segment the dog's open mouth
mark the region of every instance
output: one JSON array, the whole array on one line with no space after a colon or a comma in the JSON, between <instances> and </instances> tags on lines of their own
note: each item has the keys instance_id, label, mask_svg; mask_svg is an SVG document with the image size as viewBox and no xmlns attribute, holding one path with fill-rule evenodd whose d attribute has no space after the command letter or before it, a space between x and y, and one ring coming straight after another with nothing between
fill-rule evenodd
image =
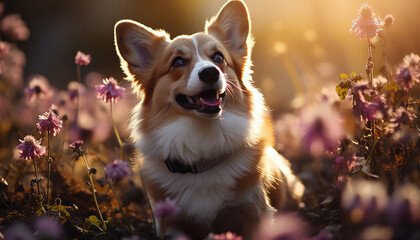
<instances>
[{"instance_id":1,"label":"dog's open mouth","mask_svg":"<svg viewBox=\"0 0 420 240\"><path fill-rule=\"evenodd\" d=\"M219 91L212 89L199 93L197 96L190 96L179 94L176 96L176 100L179 105L188 110L195 110L200 113L213 114L218 113L222 110L222 106L224 102L225 96L225 92L221 93Z\"/></svg>"}]
</instances>

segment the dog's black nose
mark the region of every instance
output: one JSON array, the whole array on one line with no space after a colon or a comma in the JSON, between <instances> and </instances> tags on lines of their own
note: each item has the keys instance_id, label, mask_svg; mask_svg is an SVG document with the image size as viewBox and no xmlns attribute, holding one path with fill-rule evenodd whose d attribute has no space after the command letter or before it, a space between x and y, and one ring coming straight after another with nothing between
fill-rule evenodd
<instances>
[{"instance_id":1,"label":"dog's black nose","mask_svg":"<svg viewBox=\"0 0 420 240\"><path fill-rule=\"evenodd\" d=\"M209 67L202 69L198 74L200 80L210 84L212 84L217 81L218 81L219 77L219 72L217 68L215 67Z\"/></svg>"}]
</instances>

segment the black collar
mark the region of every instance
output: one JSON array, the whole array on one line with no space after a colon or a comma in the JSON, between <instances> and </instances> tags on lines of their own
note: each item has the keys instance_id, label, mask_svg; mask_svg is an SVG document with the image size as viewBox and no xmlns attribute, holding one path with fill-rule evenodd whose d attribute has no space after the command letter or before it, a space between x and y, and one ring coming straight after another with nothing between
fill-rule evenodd
<instances>
[{"instance_id":1,"label":"black collar","mask_svg":"<svg viewBox=\"0 0 420 240\"><path fill-rule=\"evenodd\" d=\"M182 173L180 174L190 173L194 174L198 173L203 172L214 167L229 156L231 154L226 154L215 158L207 159L203 159L191 165L182 163L178 158L168 158L164 161L169 171L173 173Z\"/></svg>"}]
</instances>

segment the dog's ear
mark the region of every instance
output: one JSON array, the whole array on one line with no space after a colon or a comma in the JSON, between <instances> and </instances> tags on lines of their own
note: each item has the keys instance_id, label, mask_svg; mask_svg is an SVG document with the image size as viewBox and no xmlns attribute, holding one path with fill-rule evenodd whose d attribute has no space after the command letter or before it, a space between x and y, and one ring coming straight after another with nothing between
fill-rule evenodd
<instances>
[{"instance_id":1,"label":"dog's ear","mask_svg":"<svg viewBox=\"0 0 420 240\"><path fill-rule=\"evenodd\" d=\"M206 32L216 37L224 44L232 50L241 57L249 56L248 55L253 45L253 40L250 34L250 23L248 11L246 6L243 1L233 0L228 2L224 5L216 16L206 23L206 27L205 28Z\"/></svg>"},{"instance_id":2,"label":"dog's ear","mask_svg":"<svg viewBox=\"0 0 420 240\"><path fill-rule=\"evenodd\" d=\"M168 43L169 37L166 32L154 30L132 20L122 20L116 23L114 31L114 39L117 53L121 61L121 67L127 76L127 80L133 81L132 83L137 87L143 85L141 88L147 87L147 83L143 81L151 71L150 67L153 65L160 50Z\"/></svg>"}]
</instances>

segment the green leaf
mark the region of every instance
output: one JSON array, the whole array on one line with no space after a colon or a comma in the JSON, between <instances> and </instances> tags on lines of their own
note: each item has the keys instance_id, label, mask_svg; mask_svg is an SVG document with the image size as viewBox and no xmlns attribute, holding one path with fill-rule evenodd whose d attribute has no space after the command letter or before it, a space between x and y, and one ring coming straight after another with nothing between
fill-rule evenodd
<instances>
[{"instance_id":1,"label":"green leaf","mask_svg":"<svg viewBox=\"0 0 420 240\"><path fill-rule=\"evenodd\" d=\"M340 79L343 80L348 80L348 75L344 73L341 73L339 76Z\"/></svg>"},{"instance_id":2,"label":"green leaf","mask_svg":"<svg viewBox=\"0 0 420 240\"><path fill-rule=\"evenodd\" d=\"M89 229L91 225L95 226L102 231L104 230L100 227L102 223L95 215L92 215L87 218L85 218L85 222L89 224L88 225L87 228Z\"/></svg>"},{"instance_id":3,"label":"green leaf","mask_svg":"<svg viewBox=\"0 0 420 240\"><path fill-rule=\"evenodd\" d=\"M348 93L350 87L351 89L352 85L352 84L350 80L345 80L347 81L340 82L336 87L336 91L341 100L344 100Z\"/></svg>"},{"instance_id":4,"label":"green leaf","mask_svg":"<svg viewBox=\"0 0 420 240\"><path fill-rule=\"evenodd\" d=\"M59 204L55 203L54 205L50 206L50 210L56 212L60 213L59 214L59 217L65 219L70 216L70 213L66 210L66 206Z\"/></svg>"}]
</instances>

